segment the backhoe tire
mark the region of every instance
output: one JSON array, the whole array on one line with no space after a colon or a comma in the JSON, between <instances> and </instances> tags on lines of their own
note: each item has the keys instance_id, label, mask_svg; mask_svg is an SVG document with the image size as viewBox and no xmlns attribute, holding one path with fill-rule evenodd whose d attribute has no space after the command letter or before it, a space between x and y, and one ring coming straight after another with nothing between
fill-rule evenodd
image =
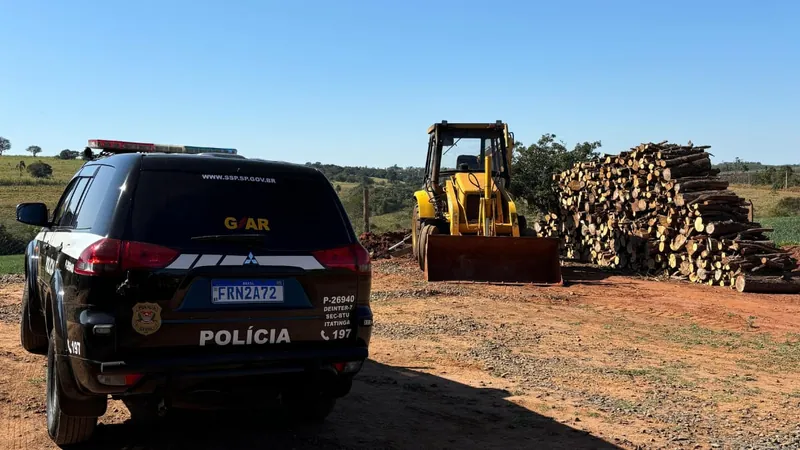
<instances>
[{"instance_id":1,"label":"backhoe tire","mask_svg":"<svg viewBox=\"0 0 800 450\"><path fill-rule=\"evenodd\" d=\"M46 392L46 422L48 434L54 443L61 447L86 442L92 437L99 417L79 417L66 415L62 410L60 402L61 392L61 382L58 375L55 345L55 331L51 331L47 353Z\"/></svg>"},{"instance_id":2,"label":"backhoe tire","mask_svg":"<svg viewBox=\"0 0 800 450\"><path fill-rule=\"evenodd\" d=\"M418 246L420 238L419 206L415 203L413 208L411 228L412 232L412 250L414 258L419 262L419 250Z\"/></svg>"},{"instance_id":3,"label":"backhoe tire","mask_svg":"<svg viewBox=\"0 0 800 450\"><path fill-rule=\"evenodd\" d=\"M27 279L24 285L22 299L22 305L20 319L20 338L21 346L28 352L34 354L43 355L47 354L49 341L47 336L35 333L31 325L34 320L39 320L44 321L43 317L31 309L30 302L30 288Z\"/></svg>"},{"instance_id":4,"label":"backhoe tire","mask_svg":"<svg viewBox=\"0 0 800 450\"><path fill-rule=\"evenodd\" d=\"M419 251L420 255L418 259L419 261L420 269L424 271L425 269L425 264L427 253L427 247L428 237L432 234L438 234L438 229L435 225L427 224L423 224L420 232L419 247Z\"/></svg>"}]
</instances>

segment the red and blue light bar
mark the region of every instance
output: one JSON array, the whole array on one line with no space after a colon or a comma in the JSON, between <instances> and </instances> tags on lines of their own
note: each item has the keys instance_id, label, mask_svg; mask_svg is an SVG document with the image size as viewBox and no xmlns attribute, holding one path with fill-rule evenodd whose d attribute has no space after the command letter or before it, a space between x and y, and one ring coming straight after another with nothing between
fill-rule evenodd
<instances>
[{"instance_id":1,"label":"red and blue light bar","mask_svg":"<svg viewBox=\"0 0 800 450\"><path fill-rule=\"evenodd\" d=\"M168 153L187 153L191 154L204 153L214 153L237 154L237 150L232 148L199 147L193 146L168 145L136 142L95 139L90 139L88 142L88 148L100 149L107 152L112 153L149 152Z\"/></svg>"}]
</instances>

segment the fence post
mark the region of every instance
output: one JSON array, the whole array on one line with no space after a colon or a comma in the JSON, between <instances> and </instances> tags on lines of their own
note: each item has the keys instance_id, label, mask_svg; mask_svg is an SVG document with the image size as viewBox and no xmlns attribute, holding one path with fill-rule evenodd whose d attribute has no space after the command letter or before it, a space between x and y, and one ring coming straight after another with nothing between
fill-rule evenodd
<instances>
[{"instance_id":1,"label":"fence post","mask_svg":"<svg viewBox=\"0 0 800 450\"><path fill-rule=\"evenodd\" d=\"M370 221L369 198L369 190L367 185L365 184L363 188L363 212L364 228L364 232L370 232Z\"/></svg>"}]
</instances>

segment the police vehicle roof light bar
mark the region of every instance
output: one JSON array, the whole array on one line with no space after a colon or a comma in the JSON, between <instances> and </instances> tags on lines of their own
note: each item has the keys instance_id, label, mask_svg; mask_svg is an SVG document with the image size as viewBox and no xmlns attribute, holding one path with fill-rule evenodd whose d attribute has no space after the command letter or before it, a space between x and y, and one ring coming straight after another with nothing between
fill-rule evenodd
<instances>
[{"instance_id":1,"label":"police vehicle roof light bar","mask_svg":"<svg viewBox=\"0 0 800 450\"><path fill-rule=\"evenodd\" d=\"M165 153L186 153L190 154L209 153L238 154L237 150L232 148L199 147L195 146L169 145L123 141L95 139L91 139L87 142L89 148L99 149L107 153L130 153L143 152L148 153L152 152Z\"/></svg>"}]
</instances>

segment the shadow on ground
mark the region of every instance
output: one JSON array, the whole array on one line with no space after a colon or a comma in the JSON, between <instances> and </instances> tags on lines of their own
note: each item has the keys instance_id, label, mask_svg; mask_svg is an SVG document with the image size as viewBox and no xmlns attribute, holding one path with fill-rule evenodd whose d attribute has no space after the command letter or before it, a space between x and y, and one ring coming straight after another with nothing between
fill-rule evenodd
<instances>
[{"instance_id":1,"label":"shadow on ground","mask_svg":"<svg viewBox=\"0 0 800 450\"><path fill-rule=\"evenodd\" d=\"M323 425L291 424L276 417L236 411L183 414L154 428L145 428L127 423L99 426L89 448L142 450L183 448L200 449L250 449L273 448L316 449L339 448L458 448L615 449L619 447L520 407L507 400L509 392L488 388L476 388L408 369L368 362L358 376L350 395L340 400L334 412Z\"/></svg>"},{"instance_id":2,"label":"shadow on ground","mask_svg":"<svg viewBox=\"0 0 800 450\"><path fill-rule=\"evenodd\" d=\"M624 275L627 273L620 271L613 271L609 269L603 269L598 266L582 263L569 262L571 263L562 263L562 275L566 287L571 284L596 285L611 285L612 283L603 282L603 280L616 275ZM613 284L618 285L620 284L617 280Z\"/></svg>"}]
</instances>

